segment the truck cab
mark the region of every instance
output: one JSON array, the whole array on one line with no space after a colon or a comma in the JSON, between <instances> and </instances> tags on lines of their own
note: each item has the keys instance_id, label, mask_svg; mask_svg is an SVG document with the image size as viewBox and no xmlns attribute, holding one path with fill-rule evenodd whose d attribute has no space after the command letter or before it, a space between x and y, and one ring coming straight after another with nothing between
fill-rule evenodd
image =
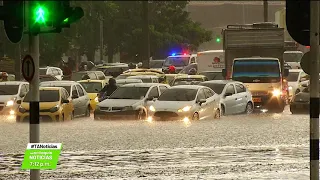
<instances>
[{"instance_id":1,"label":"truck cab","mask_svg":"<svg viewBox=\"0 0 320 180\"><path fill-rule=\"evenodd\" d=\"M262 57L250 57L246 58L235 58L233 63L231 77L232 80L243 82L251 92L253 97L255 108L260 109L265 109L270 111L279 112L283 112L284 108L286 104L287 94L287 86L284 81L284 77L282 75L281 64L278 58ZM286 77L289 74L288 69L283 70Z\"/></svg>"}]
</instances>

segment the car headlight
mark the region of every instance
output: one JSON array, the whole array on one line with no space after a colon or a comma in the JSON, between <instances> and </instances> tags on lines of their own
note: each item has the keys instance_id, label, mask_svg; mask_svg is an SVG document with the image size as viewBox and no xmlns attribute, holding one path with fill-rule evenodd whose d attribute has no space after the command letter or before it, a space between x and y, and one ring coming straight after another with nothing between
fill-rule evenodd
<instances>
[{"instance_id":1,"label":"car headlight","mask_svg":"<svg viewBox=\"0 0 320 180\"><path fill-rule=\"evenodd\" d=\"M157 110L152 106L151 107L150 105L149 110L153 112Z\"/></svg>"},{"instance_id":2,"label":"car headlight","mask_svg":"<svg viewBox=\"0 0 320 180\"><path fill-rule=\"evenodd\" d=\"M51 114L52 113L57 112L59 110L59 106L56 106L50 109Z\"/></svg>"},{"instance_id":3,"label":"car headlight","mask_svg":"<svg viewBox=\"0 0 320 180\"><path fill-rule=\"evenodd\" d=\"M282 93L281 92L279 89L274 89L272 92L273 96L279 97Z\"/></svg>"},{"instance_id":4,"label":"car headlight","mask_svg":"<svg viewBox=\"0 0 320 180\"><path fill-rule=\"evenodd\" d=\"M293 89L290 85L289 88L289 90L292 90Z\"/></svg>"},{"instance_id":5,"label":"car headlight","mask_svg":"<svg viewBox=\"0 0 320 180\"><path fill-rule=\"evenodd\" d=\"M9 100L8 102L7 100L6 106L13 106L14 105L14 101L13 100Z\"/></svg>"},{"instance_id":6,"label":"car headlight","mask_svg":"<svg viewBox=\"0 0 320 180\"><path fill-rule=\"evenodd\" d=\"M25 113L26 112L26 108L25 110L24 108L20 106L18 110L19 110L20 113Z\"/></svg>"},{"instance_id":7,"label":"car headlight","mask_svg":"<svg viewBox=\"0 0 320 180\"><path fill-rule=\"evenodd\" d=\"M97 96L94 100L95 102L99 102L99 98Z\"/></svg>"},{"instance_id":8,"label":"car headlight","mask_svg":"<svg viewBox=\"0 0 320 180\"><path fill-rule=\"evenodd\" d=\"M186 106L186 107L179 109L178 112L186 112L190 110L191 108L191 106Z\"/></svg>"},{"instance_id":9,"label":"car headlight","mask_svg":"<svg viewBox=\"0 0 320 180\"><path fill-rule=\"evenodd\" d=\"M127 106L123 108L123 111L126 111L133 110L133 107L131 106Z\"/></svg>"}]
</instances>

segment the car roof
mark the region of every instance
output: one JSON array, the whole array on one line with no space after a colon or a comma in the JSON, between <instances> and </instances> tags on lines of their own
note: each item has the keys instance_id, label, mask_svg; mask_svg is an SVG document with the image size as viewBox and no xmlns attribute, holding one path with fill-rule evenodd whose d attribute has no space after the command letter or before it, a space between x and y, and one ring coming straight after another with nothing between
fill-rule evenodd
<instances>
[{"instance_id":1,"label":"car roof","mask_svg":"<svg viewBox=\"0 0 320 180\"><path fill-rule=\"evenodd\" d=\"M129 79L142 78L158 78L158 76L152 75L139 75L135 76L131 76L127 78Z\"/></svg>"},{"instance_id":2,"label":"car roof","mask_svg":"<svg viewBox=\"0 0 320 180\"><path fill-rule=\"evenodd\" d=\"M140 79L130 79L126 78L128 79L117 79L116 82L119 83L131 82L135 82L138 83L138 82L142 83L143 81Z\"/></svg>"},{"instance_id":3,"label":"car roof","mask_svg":"<svg viewBox=\"0 0 320 180\"><path fill-rule=\"evenodd\" d=\"M173 86L169 88L171 89L199 89L204 87L206 86L196 85L176 85L178 86Z\"/></svg>"},{"instance_id":4,"label":"car roof","mask_svg":"<svg viewBox=\"0 0 320 180\"><path fill-rule=\"evenodd\" d=\"M20 81L8 81L4 82L0 82L0 85L15 85L26 84L30 84L28 82Z\"/></svg>"},{"instance_id":5,"label":"car roof","mask_svg":"<svg viewBox=\"0 0 320 180\"><path fill-rule=\"evenodd\" d=\"M222 84L235 83L235 82L243 84L242 82L230 80L209 80L211 81L206 81L199 83L202 84L211 84L209 83L214 84Z\"/></svg>"},{"instance_id":6,"label":"car roof","mask_svg":"<svg viewBox=\"0 0 320 180\"><path fill-rule=\"evenodd\" d=\"M39 90L58 90L62 89L62 87L40 87Z\"/></svg>"},{"instance_id":7,"label":"car roof","mask_svg":"<svg viewBox=\"0 0 320 180\"><path fill-rule=\"evenodd\" d=\"M260 59L267 60L280 60L277 58L267 57L253 56L255 57L250 57L236 58L233 60L256 60Z\"/></svg>"},{"instance_id":8,"label":"car roof","mask_svg":"<svg viewBox=\"0 0 320 180\"><path fill-rule=\"evenodd\" d=\"M286 51L283 53L298 53L303 54L303 52L301 51Z\"/></svg>"},{"instance_id":9,"label":"car roof","mask_svg":"<svg viewBox=\"0 0 320 180\"><path fill-rule=\"evenodd\" d=\"M203 71L199 73L222 73L222 69L221 71Z\"/></svg>"},{"instance_id":10,"label":"car roof","mask_svg":"<svg viewBox=\"0 0 320 180\"><path fill-rule=\"evenodd\" d=\"M125 73L140 72L140 73L143 72L151 72L161 74L165 74L163 72L158 70L150 69L138 68L140 69L130 69L126 71L122 72Z\"/></svg>"},{"instance_id":11,"label":"car roof","mask_svg":"<svg viewBox=\"0 0 320 180\"><path fill-rule=\"evenodd\" d=\"M176 76L176 79L185 78L200 78L198 79L203 78L206 76L202 75L194 75L182 74L178 76Z\"/></svg>"},{"instance_id":12,"label":"car roof","mask_svg":"<svg viewBox=\"0 0 320 180\"><path fill-rule=\"evenodd\" d=\"M106 81L104 80L93 80L89 79L87 80L83 80L77 81L78 83L85 82L97 82L102 83Z\"/></svg>"},{"instance_id":13,"label":"car roof","mask_svg":"<svg viewBox=\"0 0 320 180\"><path fill-rule=\"evenodd\" d=\"M45 84L60 85L65 85L65 84L69 85L76 84L80 84L74 81L46 81L44 82L39 83L41 84Z\"/></svg>"},{"instance_id":14,"label":"car roof","mask_svg":"<svg viewBox=\"0 0 320 180\"><path fill-rule=\"evenodd\" d=\"M289 69L289 73L292 72L303 72L303 70L301 69Z\"/></svg>"},{"instance_id":15,"label":"car roof","mask_svg":"<svg viewBox=\"0 0 320 180\"><path fill-rule=\"evenodd\" d=\"M124 87L150 87L158 85L163 85L165 84L157 83L130 83L132 84L128 84L121 86Z\"/></svg>"}]
</instances>

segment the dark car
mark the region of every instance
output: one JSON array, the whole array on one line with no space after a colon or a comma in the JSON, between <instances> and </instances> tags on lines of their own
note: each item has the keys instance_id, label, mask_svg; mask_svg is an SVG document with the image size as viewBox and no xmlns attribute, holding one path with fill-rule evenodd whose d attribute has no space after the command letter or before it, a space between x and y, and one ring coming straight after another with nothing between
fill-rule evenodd
<instances>
[{"instance_id":1,"label":"dark car","mask_svg":"<svg viewBox=\"0 0 320 180\"><path fill-rule=\"evenodd\" d=\"M309 113L310 101L310 86L309 86L305 88L300 92L298 93L294 96L293 97L290 103L290 110L292 114L307 113Z\"/></svg>"}]
</instances>

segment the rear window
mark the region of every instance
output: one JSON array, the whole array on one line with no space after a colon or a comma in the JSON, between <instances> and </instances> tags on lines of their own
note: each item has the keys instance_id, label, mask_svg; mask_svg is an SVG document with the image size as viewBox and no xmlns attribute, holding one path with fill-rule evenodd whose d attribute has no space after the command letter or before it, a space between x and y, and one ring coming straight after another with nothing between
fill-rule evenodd
<instances>
[{"instance_id":1,"label":"rear window","mask_svg":"<svg viewBox=\"0 0 320 180\"><path fill-rule=\"evenodd\" d=\"M44 87L61 87L65 88L68 92L70 94L71 89L71 85L62 84L64 85L54 84L55 85L51 84L42 84L39 86Z\"/></svg>"},{"instance_id":2,"label":"rear window","mask_svg":"<svg viewBox=\"0 0 320 180\"><path fill-rule=\"evenodd\" d=\"M59 90L40 90L40 102L56 102L60 100ZM31 96L30 90L26 95L23 101L26 102L30 102L31 98L32 94Z\"/></svg>"},{"instance_id":3,"label":"rear window","mask_svg":"<svg viewBox=\"0 0 320 180\"><path fill-rule=\"evenodd\" d=\"M203 79L201 78L178 78L180 79L175 79L173 83L173 85L196 85L200 83L201 82L203 82Z\"/></svg>"}]
</instances>

